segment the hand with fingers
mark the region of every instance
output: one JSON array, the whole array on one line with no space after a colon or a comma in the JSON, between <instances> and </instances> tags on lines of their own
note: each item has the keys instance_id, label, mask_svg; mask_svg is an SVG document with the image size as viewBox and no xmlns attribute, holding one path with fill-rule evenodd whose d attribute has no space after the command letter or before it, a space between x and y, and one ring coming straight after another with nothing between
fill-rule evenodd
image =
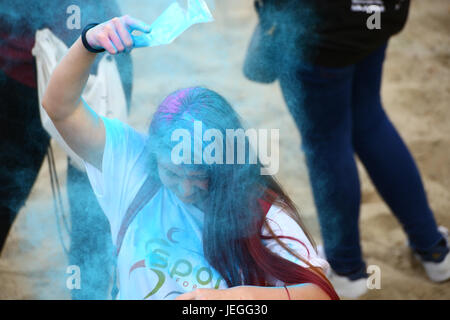
<instances>
[{"instance_id":1,"label":"hand with fingers","mask_svg":"<svg viewBox=\"0 0 450 320\"><path fill-rule=\"evenodd\" d=\"M150 26L144 22L126 15L121 17L116 17L103 23L97 25L86 32L86 42L93 48L97 50L104 49L113 55L123 52L129 52L134 48L149 46L150 39L148 35L150 34L151 30ZM132 32L136 30L144 33L140 35L134 35Z\"/></svg>"}]
</instances>

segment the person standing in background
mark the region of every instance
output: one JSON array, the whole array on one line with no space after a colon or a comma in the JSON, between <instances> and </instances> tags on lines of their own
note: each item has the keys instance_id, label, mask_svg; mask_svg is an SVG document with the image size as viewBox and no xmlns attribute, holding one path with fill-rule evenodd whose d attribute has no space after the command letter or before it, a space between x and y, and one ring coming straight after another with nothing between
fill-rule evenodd
<instances>
[{"instance_id":1,"label":"person standing in background","mask_svg":"<svg viewBox=\"0 0 450 320\"><path fill-rule=\"evenodd\" d=\"M95 21L101 21L120 15L120 9L117 2L103 0L94 2L69 0L57 1L29 1L20 0L0 4L0 137L0 254L4 246L10 229L18 212L25 202L36 179L49 145L50 138L42 126L39 111L35 62L31 52L34 45L36 31L47 27L69 47L79 38L80 29L69 27L67 22L71 15L67 8L76 6L79 10L81 20L79 26ZM109 224L93 193L86 175L68 161L67 176L67 188L70 207L70 218L71 224L70 237L69 264L79 266L81 274L81 288L71 290L72 299L107 299L113 263L113 249ZM130 54L124 54L116 58L129 109L131 100L132 84L132 62ZM95 74L101 54L92 67L91 73Z\"/></svg>"},{"instance_id":2,"label":"person standing in background","mask_svg":"<svg viewBox=\"0 0 450 320\"><path fill-rule=\"evenodd\" d=\"M244 74L251 80L269 84L278 79L287 105L301 134L302 144L322 234L325 255L332 268L329 277L339 295L350 298L357 298L367 291L367 274L360 244L358 220L361 199L359 178L354 153L361 160L377 190L401 224L408 237L409 245L424 267L431 281L440 282L450 279L450 260L447 228L438 227L428 202L418 169L407 147L384 111L380 94L382 75L382 69L389 38L402 30L406 22L409 9L409 0L374 1L340 0L330 1L256 0L255 5L259 18L259 22L251 40L244 67Z\"/></svg>"}]
</instances>

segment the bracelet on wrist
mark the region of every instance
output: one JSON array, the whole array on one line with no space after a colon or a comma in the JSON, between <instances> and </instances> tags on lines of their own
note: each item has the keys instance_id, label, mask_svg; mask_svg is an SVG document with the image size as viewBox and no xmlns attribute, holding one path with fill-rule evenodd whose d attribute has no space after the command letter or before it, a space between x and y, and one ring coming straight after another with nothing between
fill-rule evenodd
<instances>
[{"instance_id":1,"label":"bracelet on wrist","mask_svg":"<svg viewBox=\"0 0 450 320\"><path fill-rule=\"evenodd\" d=\"M82 32L81 38L84 46L89 52L96 53L100 53L105 51L105 49L96 49L91 46L88 42L86 38L86 34L88 30L99 24L97 23L92 23L85 26Z\"/></svg>"}]
</instances>

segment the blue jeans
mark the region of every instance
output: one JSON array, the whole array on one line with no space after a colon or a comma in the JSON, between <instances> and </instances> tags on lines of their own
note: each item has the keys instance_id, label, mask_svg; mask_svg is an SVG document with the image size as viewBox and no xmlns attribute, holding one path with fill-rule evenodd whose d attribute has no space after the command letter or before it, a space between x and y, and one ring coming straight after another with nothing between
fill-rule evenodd
<instances>
[{"instance_id":1,"label":"blue jeans","mask_svg":"<svg viewBox=\"0 0 450 320\"><path fill-rule=\"evenodd\" d=\"M361 197L358 173L354 155L356 153L366 169L377 190L399 221L407 234L411 248L425 254L434 248L443 241L428 203L419 172L410 153L383 109L380 94L382 71L386 44L358 63L342 68L329 68L307 65L291 61L284 66L279 79L284 98L300 132L315 204L317 208L325 252L331 266L338 274L353 275L357 278L365 276L365 264L362 256L358 223ZM444 243L444 250L449 251Z\"/></svg>"},{"instance_id":2,"label":"blue jeans","mask_svg":"<svg viewBox=\"0 0 450 320\"><path fill-rule=\"evenodd\" d=\"M11 78L0 69L0 255L11 228L19 211L25 203L37 178L40 169L47 153L50 137L42 126L39 113L38 97L37 90L29 87Z\"/></svg>"},{"instance_id":3,"label":"blue jeans","mask_svg":"<svg viewBox=\"0 0 450 320\"><path fill-rule=\"evenodd\" d=\"M69 254L69 265L76 265L80 268L81 278L81 288L71 290L72 300L103 300L108 299L110 281L114 265L114 247L111 236L109 223L94 194L91 187L86 173L80 171L69 163L67 169L67 191L70 208L71 235L70 233L71 244Z\"/></svg>"}]
</instances>

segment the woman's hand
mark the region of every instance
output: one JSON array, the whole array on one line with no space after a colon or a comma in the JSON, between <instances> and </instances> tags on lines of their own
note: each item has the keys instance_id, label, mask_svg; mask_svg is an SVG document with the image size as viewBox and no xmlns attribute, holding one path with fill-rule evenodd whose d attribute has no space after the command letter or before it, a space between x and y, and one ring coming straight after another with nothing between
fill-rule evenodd
<instances>
[{"instance_id":1,"label":"woman's hand","mask_svg":"<svg viewBox=\"0 0 450 320\"><path fill-rule=\"evenodd\" d=\"M249 287L242 286L239 286L226 289L199 289L179 295L175 300L254 300L251 290L245 290Z\"/></svg>"},{"instance_id":2,"label":"woman's hand","mask_svg":"<svg viewBox=\"0 0 450 320\"><path fill-rule=\"evenodd\" d=\"M126 15L121 17L116 17L110 20L100 24L88 30L86 34L86 39L90 46L96 49L104 49L113 55L122 52L129 52L134 48L148 46L150 39L145 35L141 35L137 36L132 34L133 30L137 30L147 34L151 32L150 26L146 23Z\"/></svg>"}]
</instances>

